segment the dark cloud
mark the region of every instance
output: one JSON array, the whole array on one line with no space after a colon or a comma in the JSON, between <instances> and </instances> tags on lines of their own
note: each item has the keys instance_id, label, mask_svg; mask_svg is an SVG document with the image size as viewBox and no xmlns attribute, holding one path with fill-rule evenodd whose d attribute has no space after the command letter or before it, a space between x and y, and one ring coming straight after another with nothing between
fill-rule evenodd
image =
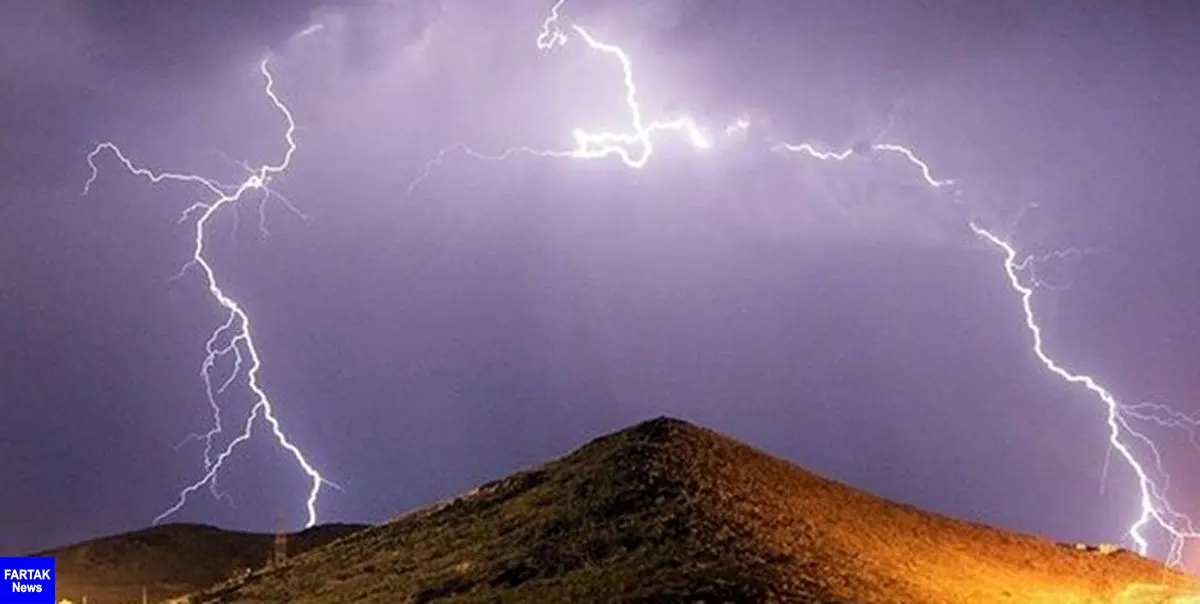
<instances>
[{"instance_id":1,"label":"dark cloud","mask_svg":"<svg viewBox=\"0 0 1200 604\"><path fill-rule=\"evenodd\" d=\"M307 25L314 10L328 4L329 0L291 0L284 2L269 0L215 0L200 2L125 0L106 0L98 2L81 2L77 5L85 21L99 39L103 49L93 59L106 68L137 69L147 70L150 77L170 77L174 74L192 75L227 65L230 61L246 59L248 55L259 55L284 43L293 34Z\"/></svg>"}]
</instances>

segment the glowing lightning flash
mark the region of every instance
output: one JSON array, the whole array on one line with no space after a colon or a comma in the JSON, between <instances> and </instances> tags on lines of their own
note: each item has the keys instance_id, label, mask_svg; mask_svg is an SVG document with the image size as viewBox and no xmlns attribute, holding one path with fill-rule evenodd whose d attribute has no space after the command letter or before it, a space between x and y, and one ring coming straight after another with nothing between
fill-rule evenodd
<instances>
[{"instance_id":1,"label":"glowing lightning flash","mask_svg":"<svg viewBox=\"0 0 1200 604\"><path fill-rule=\"evenodd\" d=\"M439 151L408 186L409 195L428 176L434 167L439 166L450 151L461 151L480 160L501 161L520 153L541 157L585 159L599 159L615 155L629 168L640 169L646 165L654 151L653 136L658 132L669 131L682 133L693 147L704 150L711 148L711 142L690 117L654 121L647 124L637 99L637 88L634 81L632 64L627 54L618 46L598 41L582 27L572 24L571 29L593 50L616 57L622 68L626 105L630 114L632 131L624 133L606 132L591 133L576 127L571 134L576 146L567 150L539 150L524 146L509 148L498 154L479 153L464 143L455 143ZM548 50L567 43L570 37L555 25L559 17L558 11L566 0L558 0L551 9L551 15L544 22L536 43L539 49Z\"/></svg>"},{"instance_id":2,"label":"glowing lightning flash","mask_svg":"<svg viewBox=\"0 0 1200 604\"><path fill-rule=\"evenodd\" d=\"M97 145L86 157L92 173L82 189L87 195L98 176L97 157L104 151L111 152L130 174L144 178L155 184L169 181L198 185L214 195L213 201L196 203L184 210L180 222L196 215L192 256L177 277L193 267L201 270L211 297L227 312L226 320L212 332L205 345L206 354L200 371L212 413L213 425L205 434L188 437L203 442L205 472L200 479L182 489L175 502L153 520L158 523L180 510L194 492L207 485L215 496L221 496L216 486L219 471L239 446L251 438L256 421L261 417L266 422L279 445L291 454L302 470L312 480L306 503L308 528L317 522L317 499L322 485L338 486L324 478L309 462L301 450L288 439L277 418L270 398L259 382L259 373L262 365L258 348L253 339L250 319L244 308L221 288L214 269L205 255L206 228L211 218L226 206L233 206L251 191L261 191L268 196L274 193L268 186L271 179L287 170L297 146L294 137L296 126L290 111L275 92L272 74L265 58L260 64L260 71L265 80L264 93L288 124L284 136L287 148L279 162L254 168L246 167L248 175L240 184L232 187L195 174L156 172L138 166L114 143L104 142ZM242 374L256 401L238 434L214 457L215 440L224 430L221 408L216 399ZM218 383L213 374L217 362L231 354L233 359L233 370Z\"/></svg>"}]
</instances>

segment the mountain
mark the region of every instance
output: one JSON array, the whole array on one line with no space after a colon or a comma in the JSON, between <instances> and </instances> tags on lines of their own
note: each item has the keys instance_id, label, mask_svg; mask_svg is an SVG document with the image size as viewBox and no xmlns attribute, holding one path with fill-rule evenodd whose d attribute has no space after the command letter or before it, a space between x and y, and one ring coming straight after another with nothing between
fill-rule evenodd
<instances>
[{"instance_id":1,"label":"mountain","mask_svg":"<svg viewBox=\"0 0 1200 604\"><path fill-rule=\"evenodd\" d=\"M258 573L194 594L189 601L216 604L260 602L316 603L641 602L994 603L1183 602L1193 584L1191 578L1130 552L1110 547L1077 547L952 519L886 500L821 477L707 429L661 417L593 441L558 460L484 485L455 499L410 513L294 558L284 568Z\"/></svg>"},{"instance_id":2,"label":"mountain","mask_svg":"<svg viewBox=\"0 0 1200 604\"><path fill-rule=\"evenodd\" d=\"M56 596L80 603L86 595L88 604L109 604L127 602L141 602L142 586L146 587L148 600L155 601L196 591L227 579L240 569L262 567L273 550L274 535L237 532L197 524L167 524L133 532L111 536L32 554L56 557L57 584ZM302 553L364 528L366 526L342 524L317 526L288 536L287 547L289 554Z\"/></svg>"}]
</instances>

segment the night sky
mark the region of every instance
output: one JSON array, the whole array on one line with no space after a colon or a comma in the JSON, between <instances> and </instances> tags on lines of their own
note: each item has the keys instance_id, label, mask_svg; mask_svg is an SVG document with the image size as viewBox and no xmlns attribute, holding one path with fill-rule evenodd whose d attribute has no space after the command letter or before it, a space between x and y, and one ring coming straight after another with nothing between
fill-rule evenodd
<instances>
[{"instance_id":1,"label":"night sky","mask_svg":"<svg viewBox=\"0 0 1200 604\"><path fill-rule=\"evenodd\" d=\"M90 148L109 139L146 168L192 171L234 184L245 175L234 161L273 162L284 151L283 121L264 96L258 62L269 51L278 93L296 117L298 150L287 173L271 184L308 218L269 200L261 233L256 196L213 217L208 253L224 287L246 307L263 362L260 376L284 428L317 468L345 491L322 490L319 520L376 522L565 452L590 438L663 413L707 425L838 480L927 509L1062 540L1120 543L1139 510L1133 474L1108 451L1103 407L1097 398L1050 375L1034 356L1018 298L1005 281L1001 255L971 234L965 220L980 219L1030 254L1075 247L1088 253L1038 265L1037 309L1049 352L1071 369L1095 375L1126 403L1153 400L1196 413L1200 286L1194 228L1200 221L1200 13L1187 2L766 1L574 1L563 16L628 51L648 119L688 114L713 134L713 149L701 152L664 133L647 167L635 172L617 161L519 158L494 164L453 153L409 196L405 187L440 148L460 140L493 154L509 146L569 148L571 128L629 129L619 63L577 41L544 53L533 44L550 3L542 0L100 2L0 0L0 554L14 554L145 526L205 471L197 442L173 447L212 421L199 373L207 336L224 318L196 272L171 280L190 255L192 223L176 220L204 191L186 185L150 185L102 154L97 184L82 197ZM261 428L220 475L221 500L202 488L173 519L268 532L281 512L291 527L303 525L307 477ZM842 149L887 131L882 140L912 146L959 193L931 192L898 157L857 158L836 165L769 151L772 144L812 142ZM1139 425L1159 441L1176 508L1200 515L1200 457L1185 431ZM230 424L240 426L251 403L243 381L222 398ZM745 114L751 129L726 137L724 126ZM294 33L316 22L324 29L289 42Z\"/></svg>"}]
</instances>

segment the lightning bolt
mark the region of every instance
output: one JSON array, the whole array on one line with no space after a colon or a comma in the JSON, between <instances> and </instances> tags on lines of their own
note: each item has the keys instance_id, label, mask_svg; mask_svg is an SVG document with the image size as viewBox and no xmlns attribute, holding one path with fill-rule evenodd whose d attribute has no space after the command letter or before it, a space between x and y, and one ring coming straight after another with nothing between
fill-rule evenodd
<instances>
[{"instance_id":1,"label":"lightning bolt","mask_svg":"<svg viewBox=\"0 0 1200 604\"><path fill-rule=\"evenodd\" d=\"M217 486L219 472L238 447L250 439L259 420L264 421L278 444L290 454L311 482L306 502L308 528L317 522L317 501L322 485L341 488L324 478L286 434L277 416L273 403L260 382L262 363L258 347L253 338L250 317L240 303L223 290L214 268L206 256L206 228L214 216L227 206L236 211L236 205L253 192L263 193L262 205L271 196L279 197L290 209L302 216L286 199L269 187L270 183L287 169L297 148L294 136L296 127L292 113L276 92L272 74L265 57L259 65L267 98L287 123L283 138L287 148L277 163L254 167L242 164L248 175L239 184L230 186L196 174L154 171L136 164L113 142L99 142L86 157L91 173L83 188L83 194L88 195L100 172L95 160L107 151L133 176L144 178L153 184L171 182L197 186L213 196L211 201L194 203L181 213L180 223L194 218L194 236L191 257L176 277L180 277L192 268L202 272L209 295L226 312L226 318L211 334L205 344L205 355L200 372L212 416L212 425L206 433L192 435L184 441L197 440L203 443L204 472L200 478L182 489L174 502L153 520L156 524L176 513L187 503L190 495L207 485L215 497L223 497ZM219 396L242 377L254 398L254 403L238 434L218 451L216 443L225 430ZM222 380L214 375L218 361L232 357L232 369ZM260 229L262 216L260 203Z\"/></svg>"},{"instance_id":2,"label":"lightning bolt","mask_svg":"<svg viewBox=\"0 0 1200 604\"><path fill-rule=\"evenodd\" d=\"M1027 271L1029 282L1036 288L1042 288L1056 290L1065 290L1067 286L1060 284L1055 284L1040 277L1037 273L1038 266L1058 260L1078 259L1087 256L1102 254L1107 252L1107 250L1096 248L1068 248L1041 254L1027 256L1015 265L1016 269Z\"/></svg>"},{"instance_id":3,"label":"lightning bolt","mask_svg":"<svg viewBox=\"0 0 1200 604\"><path fill-rule=\"evenodd\" d=\"M1034 288L1024 283L1019 275L1021 263L1013 245L974 223L970 223L971 230L1000 251L1004 257L1003 267L1010 286L1018 294L1024 314L1026 327L1033 339L1033 351L1046 369L1068 383L1083 387L1101 401L1104 407L1110 445L1136 474L1140 495L1140 512L1138 518L1129 528L1128 535L1137 545L1139 553L1145 555L1150 547L1142 531L1151 523L1168 533L1172 539L1168 548L1167 563L1174 565L1180 564L1184 540L1200 537L1191 520L1174 509L1166 497L1167 485L1169 481L1161 467L1161 455L1151 439L1130 427L1124 415L1132 412L1138 417L1155 417L1138 411L1152 410L1165 413L1170 417L1178 417L1182 415L1164 406L1147 407L1144 403L1135 410L1123 408L1115 396L1090 375L1069 371L1046 353L1041 327L1036 320L1032 302ZM1155 471L1164 476L1164 483L1161 487L1151 476L1144 463L1136 457L1129 439L1138 441L1150 450L1154 459Z\"/></svg>"},{"instance_id":4,"label":"lightning bolt","mask_svg":"<svg viewBox=\"0 0 1200 604\"><path fill-rule=\"evenodd\" d=\"M1155 424L1161 427L1179 429L1187 433L1193 445L1200 448L1200 437L1197 433L1197 429L1200 428L1200 413L1186 414L1164 405L1148 401L1140 403L1122 406L1122 413L1125 417Z\"/></svg>"},{"instance_id":5,"label":"lightning bolt","mask_svg":"<svg viewBox=\"0 0 1200 604\"><path fill-rule=\"evenodd\" d=\"M540 32L535 42L537 47L542 50L548 50L556 46L567 43L567 37L556 24L560 18L560 11L567 0L556 0L550 10L549 14L543 22Z\"/></svg>"},{"instance_id":6,"label":"lightning bolt","mask_svg":"<svg viewBox=\"0 0 1200 604\"><path fill-rule=\"evenodd\" d=\"M1143 531L1152 523L1170 535L1166 558L1168 564L1176 566L1181 563L1185 541L1200 536L1192 520L1172 507L1167 497L1170 478L1163 467L1161 454L1153 440L1130 426L1127 417L1153 422L1159 425L1184 429L1195 438L1195 428L1200 427L1200 418L1185 415L1164 405L1143 402L1135 408L1123 407L1116 397L1092 376L1068 370L1046 352L1042 330L1033 308L1034 287L1045 284L1034 275L1036 265L1050 260L1077 257L1096 253L1100 250L1073 248L1041 255L1022 257L1010 242L973 221L968 226L974 234L1003 254L1003 268L1009 285L1020 300L1027 330L1031 335L1033 352L1047 370L1067 383L1084 388L1096 397L1104 407L1109 436L1110 450L1116 450L1137 477L1140 511L1127 533L1141 555L1147 555L1150 545ZM895 144L875 143L867 148L877 152L899 154L917 169L925 183L935 189L951 186L954 180L933 178L931 167L910 148ZM801 153L822 161L843 161L860 152L853 148L839 151L821 150L811 143L793 144L775 145L774 150ZM1134 451L1133 442L1139 443L1149 451L1152 458L1151 464L1141 461ZM1022 271L1034 276L1031 285L1022 278Z\"/></svg>"},{"instance_id":7,"label":"lightning bolt","mask_svg":"<svg viewBox=\"0 0 1200 604\"><path fill-rule=\"evenodd\" d=\"M938 189L955 184L953 180L934 178L930 166L909 148L898 144L878 143L872 143L867 149L881 153L890 153L899 155L918 168L925 183L933 188ZM810 143L795 144L783 143L774 146L772 150L779 152L784 151L808 154L812 158L824 161L844 161L857 154L863 154L858 149L852 148L839 151L819 151L814 144Z\"/></svg>"},{"instance_id":8,"label":"lightning bolt","mask_svg":"<svg viewBox=\"0 0 1200 604\"><path fill-rule=\"evenodd\" d=\"M266 225L267 221L266 214L267 202L274 198L281 202L290 213L305 222L310 218L298 208L291 200L276 189L268 185L269 181L263 183L261 189L262 193L257 206L258 221L257 225L260 238L265 240L270 237L270 232ZM227 162L242 168L248 177L254 174L257 170L244 160L233 159L220 150L214 150L215 154ZM240 220L239 206L234 206L231 234L236 244L236 236ZM309 35L322 29L322 25L313 25L294 35L293 39ZM189 218L189 214L185 213L177 223L181 224ZM279 176L275 175L270 181ZM237 187L225 186L232 189Z\"/></svg>"},{"instance_id":9,"label":"lightning bolt","mask_svg":"<svg viewBox=\"0 0 1200 604\"><path fill-rule=\"evenodd\" d=\"M654 150L654 136L660 132L680 132L692 146L698 149L709 149L712 143L691 118L687 116L666 120L657 120L647 123L637 99L637 89L634 79L632 63L626 52L618 46L597 40L581 26L571 24L570 29L592 50L612 56L621 66L625 91L625 105L629 112L631 132L591 132L577 127L572 132L574 147L562 150L540 150L525 146L511 147L495 154L478 152L465 143L458 142L442 149L428 162L408 187L409 195L429 176L433 168L440 166L449 152L460 151L483 161L502 161L518 154L544 157L580 159L600 159L616 155L625 166L639 170L649 162ZM536 42L537 48L547 51L566 44L571 38L557 24L560 10L566 0L558 0L551 9L551 15L544 21Z\"/></svg>"},{"instance_id":10,"label":"lightning bolt","mask_svg":"<svg viewBox=\"0 0 1200 604\"><path fill-rule=\"evenodd\" d=\"M1085 389L1103 406L1110 445L1137 477L1139 512L1126 532L1140 554L1147 555L1150 545L1144 531L1153 525L1171 536L1165 562L1176 567L1180 564L1185 541L1200 536L1191 519L1174 509L1166 496L1171 478L1163 468L1161 453L1151 438L1131 427L1129 419L1185 430L1200 447L1195 431L1200 428L1200 416L1183 414L1163 405L1148 403L1123 407L1116 396L1090 375L1072 371L1048 354L1032 302L1036 287L1044 284L1033 274L1037 264L1050 260L1085 255L1095 251L1071 249L1046 255L1021 257L1013 243L972 221L965 224L974 235L1001 254L1004 274L1024 313L1024 325L1031 338L1032 351L1046 370L1068 384ZM632 131L624 133L590 133L578 128L572 132L576 147L560 151L537 150L527 147L511 147L497 154L479 153L461 141L444 148L432 158L409 186L409 194L452 152L460 151L484 161L502 161L518 154L560 158L595 159L616 155L629 169L641 169L649 160L653 151L652 136L661 131L683 132L696 148L707 149L713 145L690 118L645 123L637 98L630 59L620 47L595 40L584 28L573 24L568 27L591 49L615 57L623 68L626 105L630 111ZM815 143L785 143L772 146L773 151L803 154L820 161L845 161L856 155L897 155L914 167L926 186L960 195L954 180L935 177L931 166L907 146L878 142L892 127L891 118L887 129L870 143L843 150L820 149ZM543 52L567 44L571 37L559 24L564 0L556 0L543 22L535 44ZM724 130L730 137L750 127L749 119L739 118ZM1138 445L1149 452L1151 459L1144 462L1134 450ZM1031 283L1021 277L1023 273L1032 275Z\"/></svg>"}]
</instances>

